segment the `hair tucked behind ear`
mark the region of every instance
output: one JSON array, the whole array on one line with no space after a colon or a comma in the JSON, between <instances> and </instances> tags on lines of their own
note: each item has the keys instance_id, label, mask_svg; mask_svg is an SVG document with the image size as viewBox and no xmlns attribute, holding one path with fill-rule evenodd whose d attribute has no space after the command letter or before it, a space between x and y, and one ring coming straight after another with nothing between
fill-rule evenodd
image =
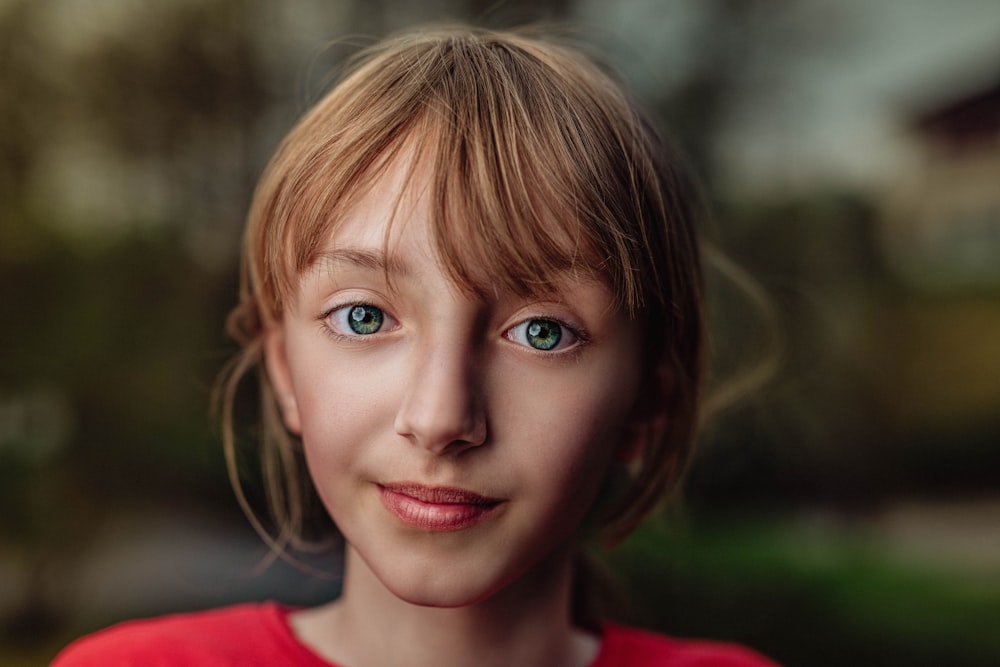
<instances>
[{"instance_id":1,"label":"hair tucked behind ear","mask_svg":"<svg viewBox=\"0 0 1000 667\"><path fill-rule=\"evenodd\" d=\"M264 329L256 302L248 297L245 272L241 280L241 302L230 312L226 322L227 333L241 346L241 350L224 368L216 385L214 401L222 426L223 447L228 475L239 505L255 530L270 548L272 557L290 558L287 552L289 547L299 551L311 551L331 545L331 538L339 537L325 513L310 481L301 450L301 443L285 429L264 362ZM235 408L240 385L251 372L255 372L259 391L259 408L260 430L259 465L265 501L277 533L272 532L258 516L244 490L238 453ZM311 539L306 528L310 522L327 525L327 534ZM313 570L292 559L299 565L320 575L328 574Z\"/></svg>"}]
</instances>

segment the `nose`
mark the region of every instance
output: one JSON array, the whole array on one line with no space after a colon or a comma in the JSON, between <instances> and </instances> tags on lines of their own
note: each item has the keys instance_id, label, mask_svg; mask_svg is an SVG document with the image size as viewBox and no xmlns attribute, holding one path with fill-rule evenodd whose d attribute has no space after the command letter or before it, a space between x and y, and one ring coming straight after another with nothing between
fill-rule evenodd
<instances>
[{"instance_id":1,"label":"nose","mask_svg":"<svg viewBox=\"0 0 1000 667\"><path fill-rule=\"evenodd\" d=\"M403 396L394 424L396 432L418 445L436 454L456 454L484 443L487 436L487 424L483 392L479 386L481 374L473 351L454 344L441 343L425 346L417 352L403 391Z\"/></svg>"}]
</instances>

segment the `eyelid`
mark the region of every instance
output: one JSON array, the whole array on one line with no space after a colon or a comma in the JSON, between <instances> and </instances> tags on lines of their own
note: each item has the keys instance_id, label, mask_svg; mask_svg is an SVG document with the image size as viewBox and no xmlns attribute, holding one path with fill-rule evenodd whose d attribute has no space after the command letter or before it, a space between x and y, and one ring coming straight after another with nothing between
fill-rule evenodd
<instances>
[{"instance_id":1,"label":"eyelid","mask_svg":"<svg viewBox=\"0 0 1000 667\"><path fill-rule=\"evenodd\" d=\"M390 332L398 328L399 322L387 309L377 304L375 299L358 298L349 299L339 302L324 310L318 318L323 328L324 332L338 340L357 341L368 339L378 335ZM336 327L331 323L331 317L338 312L353 308L359 306L365 306L377 309L382 313L385 320L379 330L370 334L360 334Z\"/></svg>"},{"instance_id":2,"label":"eyelid","mask_svg":"<svg viewBox=\"0 0 1000 667\"><path fill-rule=\"evenodd\" d=\"M580 317L558 312L568 310L568 308L556 302L556 307L551 306L547 307L543 304L537 304L529 310L526 309L526 314L518 319L513 326L533 320L541 320L554 322L571 331L580 342L586 343L591 341L591 333Z\"/></svg>"},{"instance_id":3,"label":"eyelid","mask_svg":"<svg viewBox=\"0 0 1000 667\"><path fill-rule=\"evenodd\" d=\"M589 333L580 325L570 323L566 319L559 316L544 314L535 314L520 319L504 331L503 337L535 354L550 356L562 354L577 350L590 341ZM563 332L567 333L572 337L572 341L567 345L549 350L540 349L514 339L514 332L518 329L525 326L534 321L552 322L560 326Z\"/></svg>"}]
</instances>

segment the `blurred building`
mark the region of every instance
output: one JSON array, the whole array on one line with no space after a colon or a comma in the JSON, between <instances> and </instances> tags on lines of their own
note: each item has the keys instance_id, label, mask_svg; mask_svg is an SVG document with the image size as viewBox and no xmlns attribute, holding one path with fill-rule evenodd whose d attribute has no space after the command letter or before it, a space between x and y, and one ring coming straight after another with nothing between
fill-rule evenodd
<instances>
[{"instance_id":1,"label":"blurred building","mask_svg":"<svg viewBox=\"0 0 1000 667\"><path fill-rule=\"evenodd\" d=\"M962 287L1000 286L1000 79L958 98L945 100L917 115L910 122L911 133L917 148L918 163L890 206L884 229L884 251L893 269L910 284L931 289Z\"/></svg>"},{"instance_id":2,"label":"blurred building","mask_svg":"<svg viewBox=\"0 0 1000 667\"><path fill-rule=\"evenodd\" d=\"M903 439L927 454L926 478L946 478L953 467L959 480L992 479L1000 467L996 444L1000 426L1000 270L1000 77L972 89L936 102L902 118L913 148L911 162L899 173L896 187L882 204L880 242L893 287L874 300L869 317L872 374L878 386L884 414Z\"/></svg>"}]
</instances>

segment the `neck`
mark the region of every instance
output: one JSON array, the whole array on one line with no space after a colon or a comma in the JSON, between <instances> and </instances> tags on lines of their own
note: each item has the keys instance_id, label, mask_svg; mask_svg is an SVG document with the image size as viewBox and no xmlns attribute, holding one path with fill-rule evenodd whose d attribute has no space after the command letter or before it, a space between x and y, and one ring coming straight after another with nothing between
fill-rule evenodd
<instances>
[{"instance_id":1,"label":"neck","mask_svg":"<svg viewBox=\"0 0 1000 667\"><path fill-rule=\"evenodd\" d=\"M595 638L573 628L570 619L571 565L572 557L569 548L551 556L517 581L481 602L454 608L431 607L412 604L401 599L388 590L348 545L345 561L343 595L331 605L298 613L293 618L293 626L301 639L328 660L344 667L377 667L400 664L441 667L475 664L479 667L497 667L504 665L579 667L589 664L596 654L598 644Z\"/></svg>"}]
</instances>

